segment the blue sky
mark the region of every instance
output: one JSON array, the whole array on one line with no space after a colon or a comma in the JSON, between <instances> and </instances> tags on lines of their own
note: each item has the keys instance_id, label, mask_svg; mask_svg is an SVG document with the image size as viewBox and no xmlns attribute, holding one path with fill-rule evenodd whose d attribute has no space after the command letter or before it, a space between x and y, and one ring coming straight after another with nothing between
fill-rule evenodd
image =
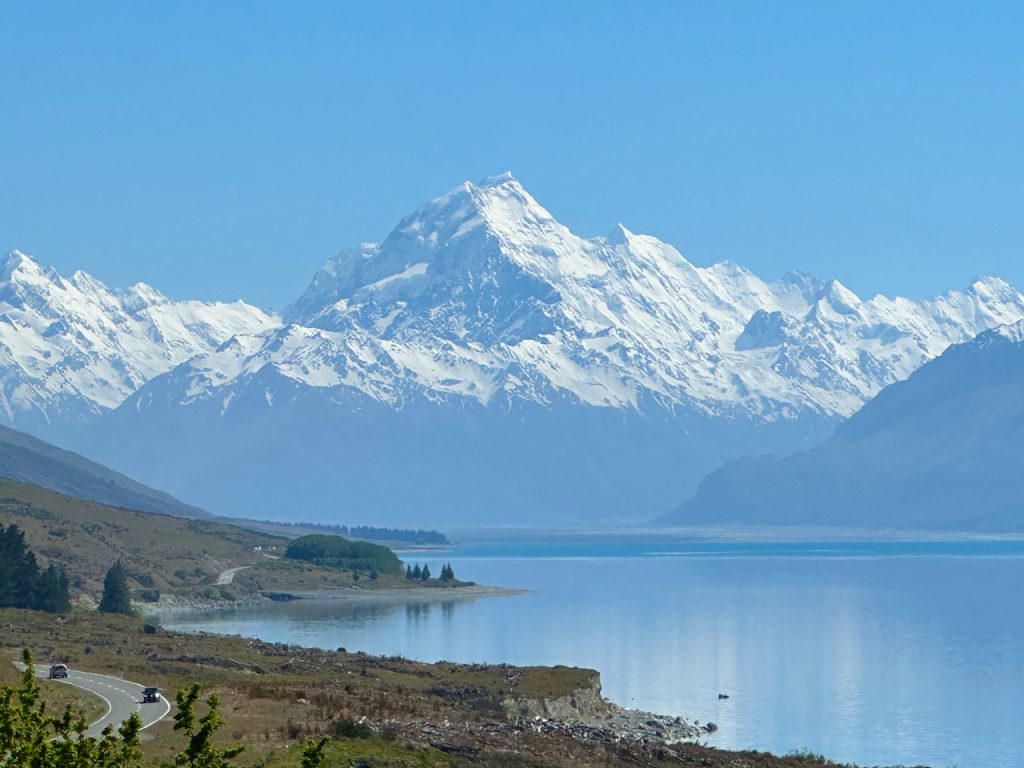
<instances>
[{"instance_id":1,"label":"blue sky","mask_svg":"<svg viewBox=\"0 0 1024 768\"><path fill-rule=\"evenodd\" d=\"M3 65L0 69L0 248L23 249L63 271L84 268L116 286L144 280L173 296L248 300L279 307L298 295L319 263L348 243L382 239L405 212L462 181L509 170L558 218L582 235L604 234L617 222L671 242L697 265L731 258L770 278L792 268L838 278L862 295L899 293L917 297L964 286L977 274L998 274L1024 287L1024 15L1021 4L904 3L410 2L395 3L5 3L0 7Z\"/></svg>"}]
</instances>

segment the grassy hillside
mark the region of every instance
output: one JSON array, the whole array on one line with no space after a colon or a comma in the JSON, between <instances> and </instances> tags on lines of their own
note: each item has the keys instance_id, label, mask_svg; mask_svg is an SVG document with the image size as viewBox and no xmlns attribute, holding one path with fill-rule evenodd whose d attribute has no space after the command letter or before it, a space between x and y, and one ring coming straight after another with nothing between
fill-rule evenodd
<instances>
[{"instance_id":1,"label":"grassy hillside","mask_svg":"<svg viewBox=\"0 0 1024 768\"><path fill-rule=\"evenodd\" d=\"M117 506L151 512L188 517L209 517L205 510L183 503L169 494L144 485L76 453L64 450L24 433L0 425L0 476L31 484L80 498Z\"/></svg>"},{"instance_id":2,"label":"grassy hillside","mask_svg":"<svg viewBox=\"0 0 1024 768\"><path fill-rule=\"evenodd\" d=\"M15 524L25 531L27 543L37 555L64 566L72 582L72 592L99 595L106 570L118 558L123 561L133 587L179 592L209 581L225 569L255 563L262 557L254 547L283 549L287 542L280 538L216 522L134 511L75 498L24 483L0 479L0 525Z\"/></svg>"}]
</instances>

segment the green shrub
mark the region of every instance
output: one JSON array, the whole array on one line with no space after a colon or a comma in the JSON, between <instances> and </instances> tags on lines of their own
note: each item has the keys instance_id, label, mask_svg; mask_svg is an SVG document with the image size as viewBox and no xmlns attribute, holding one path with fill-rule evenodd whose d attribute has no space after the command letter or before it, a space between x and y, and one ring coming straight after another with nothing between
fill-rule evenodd
<instances>
[{"instance_id":1,"label":"green shrub","mask_svg":"<svg viewBox=\"0 0 1024 768\"><path fill-rule=\"evenodd\" d=\"M369 724L362 720L355 720L350 717L343 717L332 721L329 725L329 731L332 736L336 738L366 739L371 737L374 733Z\"/></svg>"}]
</instances>

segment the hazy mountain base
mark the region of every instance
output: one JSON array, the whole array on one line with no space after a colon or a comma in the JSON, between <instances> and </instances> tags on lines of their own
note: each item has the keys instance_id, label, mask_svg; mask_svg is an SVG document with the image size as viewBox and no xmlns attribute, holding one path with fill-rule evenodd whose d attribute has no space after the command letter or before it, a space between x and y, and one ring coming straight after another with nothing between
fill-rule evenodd
<instances>
[{"instance_id":1,"label":"hazy mountain base","mask_svg":"<svg viewBox=\"0 0 1024 768\"><path fill-rule=\"evenodd\" d=\"M218 400L197 400L186 406L163 405L151 387L146 409L135 409L132 401L96 423L78 440L88 444L92 453L124 471L226 515L329 522L449 525L568 525L648 519L652 510L668 509L695 487L698 479L740 451L773 452L815 442L832 428L826 417L758 422L743 414L730 418L690 410L639 412L556 403L546 407L521 403L486 407L472 401L438 402L415 400L396 410L349 389L311 390L264 369L261 387L248 386L227 407Z\"/></svg>"}]
</instances>

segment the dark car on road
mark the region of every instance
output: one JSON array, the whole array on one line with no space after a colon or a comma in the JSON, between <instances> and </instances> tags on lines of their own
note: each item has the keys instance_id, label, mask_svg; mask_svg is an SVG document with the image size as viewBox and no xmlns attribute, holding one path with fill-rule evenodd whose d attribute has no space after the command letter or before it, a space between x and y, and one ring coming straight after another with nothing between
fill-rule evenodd
<instances>
[{"instance_id":1,"label":"dark car on road","mask_svg":"<svg viewBox=\"0 0 1024 768\"><path fill-rule=\"evenodd\" d=\"M157 703L162 699L158 688L154 687L146 687L143 692L143 703Z\"/></svg>"},{"instance_id":2,"label":"dark car on road","mask_svg":"<svg viewBox=\"0 0 1024 768\"><path fill-rule=\"evenodd\" d=\"M48 675L49 679L68 678L68 669L67 664L59 663L51 666Z\"/></svg>"}]
</instances>

